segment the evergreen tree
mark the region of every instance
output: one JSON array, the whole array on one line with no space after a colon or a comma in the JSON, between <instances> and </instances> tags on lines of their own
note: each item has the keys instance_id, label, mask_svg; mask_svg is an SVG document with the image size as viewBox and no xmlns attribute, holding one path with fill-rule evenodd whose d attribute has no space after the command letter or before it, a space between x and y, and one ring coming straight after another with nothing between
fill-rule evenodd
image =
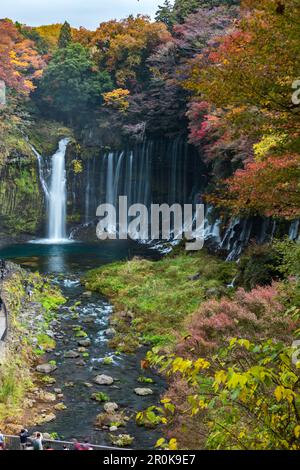
<instances>
[{"instance_id":1,"label":"evergreen tree","mask_svg":"<svg viewBox=\"0 0 300 470\"><path fill-rule=\"evenodd\" d=\"M68 46L71 42L72 40L72 36L70 24L66 21L65 22L61 28L60 35L58 41L58 47L60 48L64 48Z\"/></svg>"},{"instance_id":2,"label":"evergreen tree","mask_svg":"<svg viewBox=\"0 0 300 470\"><path fill-rule=\"evenodd\" d=\"M156 13L156 18L155 16L156 21L164 23L167 26L168 30L172 30L173 25L176 23L176 16L173 9L173 6L169 0L165 0L164 4L158 7L158 11Z\"/></svg>"},{"instance_id":3,"label":"evergreen tree","mask_svg":"<svg viewBox=\"0 0 300 470\"><path fill-rule=\"evenodd\" d=\"M85 119L83 113L90 113L99 108L103 99L101 94L112 90L113 86L109 73L106 71L98 71L96 66L91 59L89 53L86 48L77 43L72 43L68 46L57 50L43 76L40 85L38 93L41 94L42 102L47 103L47 108L51 110L55 117L69 122L75 120Z\"/></svg>"}]
</instances>

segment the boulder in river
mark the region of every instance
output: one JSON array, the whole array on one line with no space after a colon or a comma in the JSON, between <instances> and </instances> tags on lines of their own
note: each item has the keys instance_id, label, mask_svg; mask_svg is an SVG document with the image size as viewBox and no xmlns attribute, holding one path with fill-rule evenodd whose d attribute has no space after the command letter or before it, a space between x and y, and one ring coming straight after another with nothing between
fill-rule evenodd
<instances>
[{"instance_id":1,"label":"boulder in river","mask_svg":"<svg viewBox=\"0 0 300 470\"><path fill-rule=\"evenodd\" d=\"M153 394L153 390L149 388L145 388L140 387L136 388L135 387L134 391L137 395L142 396L152 395Z\"/></svg>"},{"instance_id":2,"label":"boulder in river","mask_svg":"<svg viewBox=\"0 0 300 470\"><path fill-rule=\"evenodd\" d=\"M88 338L84 338L86 339L82 339L78 341L78 345L82 347L89 347L91 344L91 340Z\"/></svg>"},{"instance_id":3,"label":"boulder in river","mask_svg":"<svg viewBox=\"0 0 300 470\"><path fill-rule=\"evenodd\" d=\"M58 367L54 364L46 363L45 364L41 364L36 367L37 372L43 373L45 374L49 374L56 370L57 368Z\"/></svg>"},{"instance_id":4,"label":"boulder in river","mask_svg":"<svg viewBox=\"0 0 300 470\"><path fill-rule=\"evenodd\" d=\"M88 382L84 382L83 385L88 388L92 388L94 386L92 384Z\"/></svg>"},{"instance_id":5,"label":"boulder in river","mask_svg":"<svg viewBox=\"0 0 300 470\"><path fill-rule=\"evenodd\" d=\"M104 408L105 412L111 414L118 410L118 408L119 408L117 403L113 402L108 402L104 404Z\"/></svg>"},{"instance_id":6,"label":"boulder in river","mask_svg":"<svg viewBox=\"0 0 300 470\"><path fill-rule=\"evenodd\" d=\"M54 406L55 411L56 410L59 411L63 411L63 410L67 409L66 405L62 402L58 403Z\"/></svg>"},{"instance_id":7,"label":"boulder in river","mask_svg":"<svg viewBox=\"0 0 300 470\"><path fill-rule=\"evenodd\" d=\"M56 401L56 395L52 393L43 391L40 391L38 398L43 402L52 402Z\"/></svg>"},{"instance_id":8,"label":"boulder in river","mask_svg":"<svg viewBox=\"0 0 300 470\"><path fill-rule=\"evenodd\" d=\"M120 427L125 426L129 419L123 412L114 412L110 414L110 413L105 412L97 415L96 419L94 424L96 428L100 429L104 429L108 428L112 426Z\"/></svg>"},{"instance_id":9,"label":"boulder in river","mask_svg":"<svg viewBox=\"0 0 300 470\"><path fill-rule=\"evenodd\" d=\"M42 424L51 422L55 420L56 419L56 415L53 413L46 413L37 417L36 425L40 425Z\"/></svg>"},{"instance_id":10,"label":"boulder in river","mask_svg":"<svg viewBox=\"0 0 300 470\"><path fill-rule=\"evenodd\" d=\"M91 315L87 316L85 316L82 318L82 322L85 323L89 324L90 323L94 323L95 321L95 316Z\"/></svg>"},{"instance_id":11,"label":"boulder in river","mask_svg":"<svg viewBox=\"0 0 300 470\"><path fill-rule=\"evenodd\" d=\"M75 386L74 382L65 382L64 385L66 387L74 387Z\"/></svg>"},{"instance_id":12,"label":"boulder in river","mask_svg":"<svg viewBox=\"0 0 300 470\"><path fill-rule=\"evenodd\" d=\"M74 363L78 366L82 367L86 366L86 362L82 359L80 359Z\"/></svg>"},{"instance_id":13,"label":"boulder in river","mask_svg":"<svg viewBox=\"0 0 300 470\"><path fill-rule=\"evenodd\" d=\"M64 353L64 357L67 358L73 359L74 358L78 358L80 355L78 351L70 350L71 351L67 351Z\"/></svg>"},{"instance_id":14,"label":"boulder in river","mask_svg":"<svg viewBox=\"0 0 300 470\"><path fill-rule=\"evenodd\" d=\"M134 440L134 437L133 437L128 434L120 434L116 436L110 436L113 445L120 447L125 447L131 445Z\"/></svg>"},{"instance_id":15,"label":"boulder in river","mask_svg":"<svg viewBox=\"0 0 300 470\"><path fill-rule=\"evenodd\" d=\"M113 328L107 328L109 329L105 330L105 335L108 336L114 336L116 334L116 330Z\"/></svg>"},{"instance_id":16,"label":"boulder in river","mask_svg":"<svg viewBox=\"0 0 300 470\"><path fill-rule=\"evenodd\" d=\"M86 291L82 293L83 296L87 296L88 297L92 296L92 292L90 291Z\"/></svg>"},{"instance_id":17,"label":"boulder in river","mask_svg":"<svg viewBox=\"0 0 300 470\"><path fill-rule=\"evenodd\" d=\"M99 385L112 385L114 383L114 379L110 376L104 374L100 374L102 375L99 375L94 378L94 382L98 384Z\"/></svg>"}]
</instances>

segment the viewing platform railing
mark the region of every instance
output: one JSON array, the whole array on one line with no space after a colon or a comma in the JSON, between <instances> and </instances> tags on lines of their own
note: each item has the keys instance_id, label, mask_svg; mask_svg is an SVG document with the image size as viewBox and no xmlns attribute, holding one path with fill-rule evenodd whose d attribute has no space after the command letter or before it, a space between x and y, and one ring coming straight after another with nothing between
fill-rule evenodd
<instances>
[{"instance_id":1,"label":"viewing platform railing","mask_svg":"<svg viewBox=\"0 0 300 470\"><path fill-rule=\"evenodd\" d=\"M73 450L74 446L74 442L69 441L57 440L47 439L43 439L43 444L44 450L48 446L55 450L64 450L63 446L65 445L69 450ZM20 441L19 436L13 435L5 435L5 448L8 450L21 450ZM122 448L110 446L99 445L91 444L89 442L89 447L95 450L109 450L113 451L120 450L124 451L129 450L133 450L128 448ZM84 447L85 443L78 442ZM28 438L28 442L31 443L31 438Z\"/></svg>"}]
</instances>

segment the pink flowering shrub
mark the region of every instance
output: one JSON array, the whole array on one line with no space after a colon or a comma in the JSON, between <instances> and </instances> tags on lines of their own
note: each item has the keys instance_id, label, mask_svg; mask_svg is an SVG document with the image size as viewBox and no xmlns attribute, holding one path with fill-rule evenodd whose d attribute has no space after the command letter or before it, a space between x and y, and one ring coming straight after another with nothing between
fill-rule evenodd
<instances>
[{"instance_id":1,"label":"pink flowering shrub","mask_svg":"<svg viewBox=\"0 0 300 470\"><path fill-rule=\"evenodd\" d=\"M201 355L206 354L210 351L216 349L232 337L239 337L248 338L251 340L272 337L279 339L286 339L287 333L293 325L290 317L284 315L285 308L280 301L278 289L278 285L274 283L270 286L264 287L259 286L248 292L241 288L235 294L233 299L225 298L218 300L209 300L203 303L198 311L189 317L187 326L188 330L188 334L185 340L180 342L178 348L181 353Z\"/></svg>"}]
</instances>

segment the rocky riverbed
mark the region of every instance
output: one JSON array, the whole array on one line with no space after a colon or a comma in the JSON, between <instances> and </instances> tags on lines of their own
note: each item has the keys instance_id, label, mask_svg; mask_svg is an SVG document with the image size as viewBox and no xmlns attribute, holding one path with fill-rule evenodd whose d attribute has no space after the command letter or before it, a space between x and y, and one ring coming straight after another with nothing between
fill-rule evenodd
<instances>
[{"instance_id":1,"label":"rocky riverbed","mask_svg":"<svg viewBox=\"0 0 300 470\"><path fill-rule=\"evenodd\" d=\"M46 397L52 404L53 412L45 416L47 422L37 428L43 432L54 433L65 439L87 439L95 444L108 445L129 445L134 448L152 448L160 434L158 430L154 431L137 426L135 422L135 413L158 402L164 386L162 379L150 371L146 371L147 383L144 383L143 372L139 365L146 351L142 348L134 355L118 354L109 348L107 340L115 334L109 322L112 311L111 305L99 295L84 290L76 276L71 276L67 278L59 276L53 281L60 286L64 295L68 298L68 302L60 308L56 321L52 322L56 344L56 349L44 356L38 369L41 380L48 386Z\"/></svg>"}]
</instances>

